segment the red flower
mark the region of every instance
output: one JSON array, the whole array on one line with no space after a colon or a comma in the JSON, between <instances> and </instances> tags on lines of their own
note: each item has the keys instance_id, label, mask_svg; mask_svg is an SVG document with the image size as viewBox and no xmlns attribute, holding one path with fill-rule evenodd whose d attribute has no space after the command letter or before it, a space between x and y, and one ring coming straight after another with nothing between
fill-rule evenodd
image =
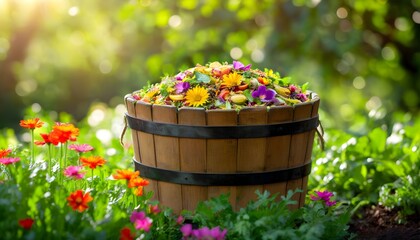
<instances>
[{"instance_id":1,"label":"red flower","mask_svg":"<svg viewBox=\"0 0 420 240\"><path fill-rule=\"evenodd\" d=\"M40 134L43 139L43 141L36 141L34 142L36 146L37 145L42 146L42 145L49 144L58 145L59 143L58 139L51 133L49 134L42 134L42 133Z\"/></svg>"},{"instance_id":2,"label":"red flower","mask_svg":"<svg viewBox=\"0 0 420 240\"><path fill-rule=\"evenodd\" d=\"M33 129L43 127L41 126L45 123L39 120L41 119L37 118L34 118L36 119L32 119L22 120L20 122L20 126L24 128Z\"/></svg>"},{"instance_id":3,"label":"red flower","mask_svg":"<svg viewBox=\"0 0 420 240\"><path fill-rule=\"evenodd\" d=\"M24 218L26 219L22 219L18 221L19 225L23 228L27 230L29 230L32 226L34 222L35 221L31 218Z\"/></svg>"},{"instance_id":4,"label":"red flower","mask_svg":"<svg viewBox=\"0 0 420 240\"><path fill-rule=\"evenodd\" d=\"M88 192L84 194L82 190L78 190L74 192L70 194L71 195L67 198L68 204L69 206L73 208L73 210L78 210L76 211L82 212L88 208L88 203L94 199L91 197L89 192Z\"/></svg>"},{"instance_id":5,"label":"red flower","mask_svg":"<svg viewBox=\"0 0 420 240\"><path fill-rule=\"evenodd\" d=\"M8 156L12 151L11 149L0 149L0 158L3 158Z\"/></svg>"},{"instance_id":6,"label":"red flower","mask_svg":"<svg viewBox=\"0 0 420 240\"><path fill-rule=\"evenodd\" d=\"M120 232L120 238L118 239L123 240L133 240L135 236L131 232L130 228L126 227L124 227Z\"/></svg>"},{"instance_id":7,"label":"red flower","mask_svg":"<svg viewBox=\"0 0 420 240\"><path fill-rule=\"evenodd\" d=\"M103 166L106 162L106 160L99 156L92 156L88 157L80 157L80 160L83 166L90 167L88 168L94 169L99 166Z\"/></svg>"}]
</instances>

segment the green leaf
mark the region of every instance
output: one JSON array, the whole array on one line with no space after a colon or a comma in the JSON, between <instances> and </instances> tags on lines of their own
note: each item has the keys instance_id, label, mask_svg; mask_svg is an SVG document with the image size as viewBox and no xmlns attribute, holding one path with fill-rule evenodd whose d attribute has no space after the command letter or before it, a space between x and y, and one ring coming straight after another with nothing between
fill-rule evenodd
<instances>
[{"instance_id":1,"label":"green leaf","mask_svg":"<svg viewBox=\"0 0 420 240\"><path fill-rule=\"evenodd\" d=\"M204 83L210 83L211 79L208 75L195 71L195 74L197 81Z\"/></svg>"}]
</instances>

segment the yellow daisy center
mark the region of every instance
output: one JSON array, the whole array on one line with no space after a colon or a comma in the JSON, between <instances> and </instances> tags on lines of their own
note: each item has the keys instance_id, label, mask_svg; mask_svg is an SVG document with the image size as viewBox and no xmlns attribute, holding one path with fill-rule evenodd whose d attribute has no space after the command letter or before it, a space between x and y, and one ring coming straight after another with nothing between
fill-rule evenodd
<instances>
[{"instance_id":1,"label":"yellow daisy center","mask_svg":"<svg viewBox=\"0 0 420 240\"><path fill-rule=\"evenodd\" d=\"M223 84L230 88L230 87L234 87L240 85L242 80L242 76L236 72L234 72L223 76Z\"/></svg>"},{"instance_id":2,"label":"yellow daisy center","mask_svg":"<svg viewBox=\"0 0 420 240\"><path fill-rule=\"evenodd\" d=\"M204 87L201 87L197 86L187 91L186 96L185 94L186 103L191 106L196 107L202 106L207 100L209 96L208 92L207 91Z\"/></svg>"}]
</instances>

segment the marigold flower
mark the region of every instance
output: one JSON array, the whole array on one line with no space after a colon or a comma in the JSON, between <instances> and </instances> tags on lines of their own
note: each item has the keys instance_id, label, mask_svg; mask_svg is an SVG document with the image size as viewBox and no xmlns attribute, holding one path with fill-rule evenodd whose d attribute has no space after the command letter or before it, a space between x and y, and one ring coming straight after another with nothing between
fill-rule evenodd
<instances>
[{"instance_id":1,"label":"marigold flower","mask_svg":"<svg viewBox=\"0 0 420 240\"><path fill-rule=\"evenodd\" d=\"M149 181L140 177L136 177L138 178L131 178L128 183L128 187L131 188L135 187L139 187L142 186L140 187L147 186L149 183Z\"/></svg>"},{"instance_id":2,"label":"marigold flower","mask_svg":"<svg viewBox=\"0 0 420 240\"><path fill-rule=\"evenodd\" d=\"M41 126L45 123L39 120L41 119L37 118L35 118L33 119L21 120L20 122L20 126L24 128L33 129L43 127Z\"/></svg>"},{"instance_id":3,"label":"marigold flower","mask_svg":"<svg viewBox=\"0 0 420 240\"><path fill-rule=\"evenodd\" d=\"M226 87L230 88L232 87L239 86L241 83L242 79L242 75L241 75L236 72L234 72L223 76L223 83Z\"/></svg>"},{"instance_id":4,"label":"marigold flower","mask_svg":"<svg viewBox=\"0 0 420 240\"><path fill-rule=\"evenodd\" d=\"M11 149L0 149L0 158L3 158L8 156L12 151Z\"/></svg>"},{"instance_id":5,"label":"marigold flower","mask_svg":"<svg viewBox=\"0 0 420 240\"><path fill-rule=\"evenodd\" d=\"M133 178L137 178L139 175L139 171L132 172L134 171L130 170L121 170L120 169L116 170L117 173L112 175L115 180L125 179L125 180L129 181Z\"/></svg>"},{"instance_id":6,"label":"marigold flower","mask_svg":"<svg viewBox=\"0 0 420 240\"><path fill-rule=\"evenodd\" d=\"M23 228L27 230L31 229L32 226L34 222L35 221L31 218L24 218L26 219L22 219L18 221L19 225Z\"/></svg>"},{"instance_id":7,"label":"marigold flower","mask_svg":"<svg viewBox=\"0 0 420 240\"><path fill-rule=\"evenodd\" d=\"M85 193L81 190L76 190L76 191L71 193L69 197L67 198L68 204L74 210L81 212L85 211L88 207L88 203L94 199L91 197L89 192Z\"/></svg>"},{"instance_id":8,"label":"marigold flower","mask_svg":"<svg viewBox=\"0 0 420 240\"><path fill-rule=\"evenodd\" d=\"M74 126L73 124L67 123L56 123L56 126L55 124L51 133L52 136L51 137L61 143L64 143L70 140L71 141L76 141L79 134L79 129Z\"/></svg>"},{"instance_id":9,"label":"marigold flower","mask_svg":"<svg viewBox=\"0 0 420 240\"><path fill-rule=\"evenodd\" d=\"M143 194L143 186L141 186L137 187L134 191L134 194L137 196L142 196Z\"/></svg>"},{"instance_id":10,"label":"marigold flower","mask_svg":"<svg viewBox=\"0 0 420 240\"><path fill-rule=\"evenodd\" d=\"M52 134L47 134L41 133L40 135L43 139L43 141L36 141L34 142L36 146L37 145L42 146L42 145L49 144L58 145L60 143L58 138L56 137Z\"/></svg>"},{"instance_id":11,"label":"marigold flower","mask_svg":"<svg viewBox=\"0 0 420 240\"><path fill-rule=\"evenodd\" d=\"M91 156L87 157L80 157L80 160L83 166L90 167L88 168L94 169L99 166L103 166L106 162L106 160L99 156Z\"/></svg>"},{"instance_id":12,"label":"marigold flower","mask_svg":"<svg viewBox=\"0 0 420 240\"><path fill-rule=\"evenodd\" d=\"M209 97L208 91L203 87L202 87L197 86L192 89L189 89L187 92L185 97L186 101L187 104L194 107L198 107L204 105L208 99Z\"/></svg>"},{"instance_id":13,"label":"marigold flower","mask_svg":"<svg viewBox=\"0 0 420 240\"><path fill-rule=\"evenodd\" d=\"M20 158L16 157L10 157L6 158L0 158L0 163L6 165L7 165L20 161Z\"/></svg>"},{"instance_id":14,"label":"marigold flower","mask_svg":"<svg viewBox=\"0 0 420 240\"><path fill-rule=\"evenodd\" d=\"M123 240L133 240L135 236L133 233L132 234L130 228L126 227L125 226L122 230L121 228L120 234L120 238L118 239Z\"/></svg>"},{"instance_id":15,"label":"marigold flower","mask_svg":"<svg viewBox=\"0 0 420 240\"><path fill-rule=\"evenodd\" d=\"M71 150L74 150L80 153L92 151L94 149L91 145L87 144L72 144L67 147Z\"/></svg>"},{"instance_id":16,"label":"marigold flower","mask_svg":"<svg viewBox=\"0 0 420 240\"><path fill-rule=\"evenodd\" d=\"M82 170L82 167L80 166L68 166L64 171L64 175L71 178L78 179L82 179L84 177L85 173L85 172L80 171Z\"/></svg>"}]
</instances>

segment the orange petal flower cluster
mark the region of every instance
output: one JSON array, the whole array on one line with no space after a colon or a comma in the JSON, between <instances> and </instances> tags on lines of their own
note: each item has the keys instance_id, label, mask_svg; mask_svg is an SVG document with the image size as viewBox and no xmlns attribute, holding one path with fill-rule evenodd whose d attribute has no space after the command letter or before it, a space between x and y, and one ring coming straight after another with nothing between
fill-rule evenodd
<instances>
[{"instance_id":1,"label":"orange petal flower cluster","mask_svg":"<svg viewBox=\"0 0 420 240\"><path fill-rule=\"evenodd\" d=\"M33 119L21 120L20 122L20 126L24 128L30 129L41 128L44 123L45 122L40 121L40 119L39 118L35 118Z\"/></svg>"},{"instance_id":2,"label":"orange petal flower cluster","mask_svg":"<svg viewBox=\"0 0 420 240\"><path fill-rule=\"evenodd\" d=\"M88 167L92 169L94 169L99 166L103 166L106 162L106 160L99 156L91 156L87 157L80 157L80 160L83 166Z\"/></svg>"},{"instance_id":3,"label":"orange petal flower cluster","mask_svg":"<svg viewBox=\"0 0 420 240\"><path fill-rule=\"evenodd\" d=\"M11 149L0 149L0 158L3 158L8 156L12 151Z\"/></svg>"},{"instance_id":4,"label":"orange petal flower cluster","mask_svg":"<svg viewBox=\"0 0 420 240\"><path fill-rule=\"evenodd\" d=\"M67 123L63 123L57 122L53 127L52 131L48 134L42 133L39 135L41 136L43 140L41 141L35 141L36 146L37 145L41 145L50 144L57 145L60 143L65 143L68 141L76 141L79 134L79 129L74 126L73 124Z\"/></svg>"},{"instance_id":5,"label":"orange petal flower cluster","mask_svg":"<svg viewBox=\"0 0 420 240\"><path fill-rule=\"evenodd\" d=\"M68 204L74 210L81 212L85 211L88 207L88 203L94 199L91 197L89 192L85 193L81 190L76 190L76 191L71 193L69 197L67 198Z\"/></svg>"},{"instance_id":6,"label":"orange petal flower cluster","mask_svg":"<svg viewBox=\"0 0 420 240\"><path fill-rule=\"evenodd\" d=\"M126 180L128 189L129 188L136 188L134 192L136 196L142 196L143 194L143 187L148 185L149 181L143 178L139 177L139 171L134 172L130 170L117 170L117 174L113 174L113 178L117 180Z\"/></svg>"}]
</instances>

